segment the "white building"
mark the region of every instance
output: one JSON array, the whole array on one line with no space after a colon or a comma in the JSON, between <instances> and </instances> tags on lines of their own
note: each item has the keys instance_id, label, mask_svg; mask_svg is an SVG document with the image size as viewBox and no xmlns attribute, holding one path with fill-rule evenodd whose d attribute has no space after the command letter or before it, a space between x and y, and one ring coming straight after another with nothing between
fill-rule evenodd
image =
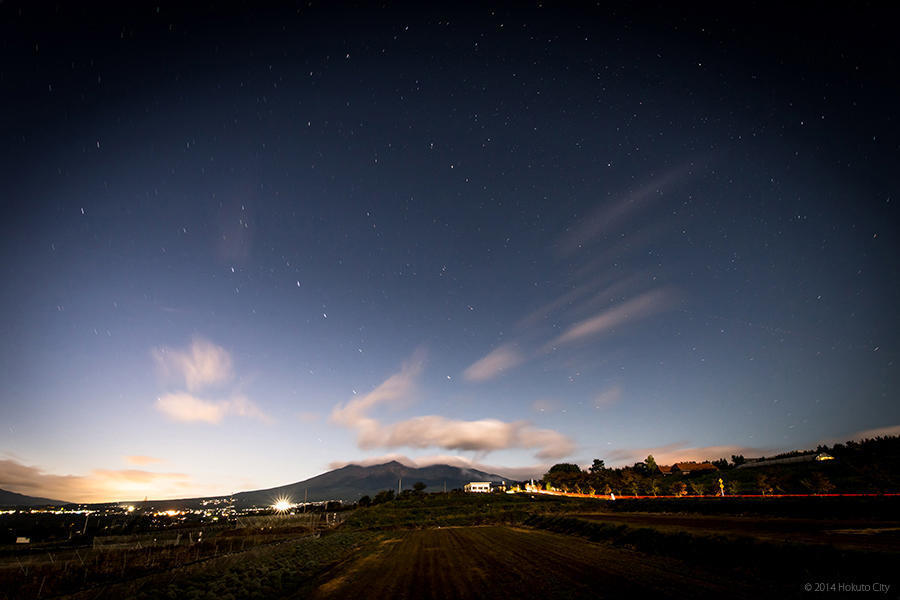
<instances>
[{"instance_id":1,"label":"white building","mask_svg":"<svg viewBox=\"0 0 900 600\"><path fill-rule=\"evenodd\" d=\"M464 492L481 493L491 493L491 482L470 482L464 485Z\"/></svg>"}]
</instances>

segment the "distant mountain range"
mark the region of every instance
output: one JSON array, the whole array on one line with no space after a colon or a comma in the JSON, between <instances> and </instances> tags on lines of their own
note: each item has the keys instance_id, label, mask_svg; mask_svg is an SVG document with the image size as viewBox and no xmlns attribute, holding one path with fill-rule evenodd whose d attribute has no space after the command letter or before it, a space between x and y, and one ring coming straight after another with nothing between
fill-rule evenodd
<instances>
[{"instance_id":1,"label":"distant mountain range","mask_svg":"<svg viewBox=\"0 0 900 600\"><path fill-rule=\"evenodd\" d=\"M364 495L374 496L380 491L388 489L396 491L399 483L405 491L412 488L415 483L421 482L427 485L425 492L431 492L461 488L468 482L475 481L500 483L511 479L477 470L446 465L433 465L419 468L406 466L396 461L370 466L350 465L318 475L307 480L268 489L240 492L233 495L236 507L267 506L283 497L294 503L306 501L342 500L346 502L354 502ZM0 506L31 506L68 504L62 501L28 496L0 489ZM172 500L154 500L134 503L145 507L162 508L180 508L200 506L202 497Z\"/></svg>"},{"instance_id":2,"label":"distant mountain range","mask_svg":"<svg viewBox=\"0 0 900 600\"><path fill-rule=\"evenodd\" d=\"M506 477L477 470L444 465L434 465L418 468L405 466L395 460L384 464L368 466L350 465L295 483L268 489L234 493L235 505L239 507L258 505L271 505L276 498L285 497L293 502L331 500L355 501L364 495L373 496L381 490L391 489L396 491L400 483L403 489L411 489L417 481L426 484L426 492L430 492L460 488L470 481L496 482L509 481Z\"/></svg>"},{"instance_id":3,"label":"distant mountain range","mask_svg":"<svg viewBox=\"0 0 900 600\"><path fill-rule=\"evenodd\" d=\"M1 489L0 490L0 506L29 506L52 505L62 505L68 503L63 501L29 496Z\"/></svg>"}]
</instances>

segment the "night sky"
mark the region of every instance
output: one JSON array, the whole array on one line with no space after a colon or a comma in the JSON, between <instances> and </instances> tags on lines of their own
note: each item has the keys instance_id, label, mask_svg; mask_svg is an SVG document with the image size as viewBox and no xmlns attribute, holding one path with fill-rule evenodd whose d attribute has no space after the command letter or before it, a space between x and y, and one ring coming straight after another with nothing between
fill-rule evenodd
<instances>
[{"instance_id":1,"label":"night sky","mask_svg":"<svg viewBox=\"0 0 900 600\"><path fill-rule=\"evenodd\" d=\"M115 7L6 2L0 5L0 175L2 179L0 326L0 488L69 500L119 500L220 494L298 481L338 465L397 457L412 463L474 464L511 476L540 475L553 462L631 464L652 452L659 462L770 453L900 430L898 227L900 53L890 8L753 5L745 2L731 14L716 5L463 4L362 6L333 3L238 8L207 2L202 9L140 2Z\"/></svg>"}]
</instances>

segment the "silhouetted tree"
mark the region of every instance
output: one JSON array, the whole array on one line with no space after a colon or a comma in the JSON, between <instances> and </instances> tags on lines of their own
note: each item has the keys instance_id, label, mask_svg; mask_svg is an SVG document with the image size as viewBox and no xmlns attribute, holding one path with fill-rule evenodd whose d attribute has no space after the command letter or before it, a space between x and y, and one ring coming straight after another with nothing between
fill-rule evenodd
<instances>
[{"instance_id":1,"label":"silhouetted tree","mask_svg":"<svg viewBox=\"0 0 900 600\"><path fill-rule=\"evenodd\" d=\"M622 474L622 482L625 489L633 495L639 495L639 484L641 477L633 469L623 469Z\"/></svg>"},{"instance_id":2,"label":"silhouetted tree","mask_svg":"<svg viewBox=\"0 0 900 600\"><path fill-rule=\"evenodd\" d=\"M413 490L417 493L421 493L428 486L423 482L420 481L413 484Z\"/></svg>"},{"instance_id":3,"label":"silhouetted tree","mask_svg":"<svg viewBox=\"0 0 900 600\"><path fill-rule=\"evenodd\" d=\"M645 460L646 470L652 476L658 473L658 467L656 462L654 458L651 453Z\"/></svg>"},{"instance_id":4,"label":"silhouetted tree","mask_svg":"<svg viewBox=\"0 0 900 600\"><path fill-rule=\"evenodd\" d=\"M826 494L832 491L835 487L827 477L820 472L814 472L810 478L802 480L800 483L810 491L816 494Z\"/></svg>"},{"instance_id":5,"label":"silhouetted tree","mask_svg":"<svg viewBox=\"0 0 900 600\"><path fill-rule=\"evenodd\" d=\"M544 484L567 491L573 490L583 482L584 474L578 465L569 463L560 463L552 466L548 472L544 475L543 480Z\"/></svg>"},{"instance_id":6,"label":"silhouetted tree","mask_svg":"<svg viewBox=\"0 0 900 600\"><path fill-rule=\"evenodd\" d=\"M563 473L581 473L581 468L577 464L567 463L559 463L554 465L549 469L548 474Z\"/></svg>"},{"instance_id":7,"label":"silhouetted tree","mask_svg":"<svg viewBox=\"0 0 900 600\"><path fill-rule=\"evenodd\" d=\"M605 464L603 460L599 459L594 459L592 465L588 470L593 474L598 474L605 470Z\"/></svg>"},{"instance_id":8,"label":"silhouetted tree","mask_svg":"<svg viewBox=\"0 0 900 600\"><path fill-rule=\"evenodd\" d=\"M394 499L395 495L394 491L391 489L383 490L377 493L372 502L374 504L378 504L390 501Z\"/></svg>"},{"instance_id":9,"label":"silhouetted tree","mask_svg":"<svg viewBox=\"0 0 900 600\"><path fill-rule=\"evenodd\" d=\"M367 495L363 495L357 502L360 507L365 507L369 506L372 502L371 498Z\"/></svg>"}]
</instances>

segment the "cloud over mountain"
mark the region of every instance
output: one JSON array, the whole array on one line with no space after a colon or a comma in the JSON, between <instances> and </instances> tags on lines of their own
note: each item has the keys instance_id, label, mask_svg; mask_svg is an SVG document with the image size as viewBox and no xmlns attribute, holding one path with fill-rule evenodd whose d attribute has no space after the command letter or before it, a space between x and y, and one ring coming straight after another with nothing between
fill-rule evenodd
<instances>
[{"instance_id":1,"label":"cloud over mountain","mask_svg":"<svg viewBox=\"0 0 900 600\"><path fill-rule=\"evenodd\" d=\"M438 415L424 415L389 424L383 423L369 413L379 405L393 405L410 401L416 379L423 369L423 359L418 355L369 393L334 407L331 416L331 422L356 430L358 446L363 449L408 447L415 448L435 447L450 450L474 451L483 453L512 448L532 449L539 459L561 458L571 453L576 446L569 438L554 430L537 428L526 421L505 421L489 418L474 420L453 419Z\"/></svg>"}]
</instances>

